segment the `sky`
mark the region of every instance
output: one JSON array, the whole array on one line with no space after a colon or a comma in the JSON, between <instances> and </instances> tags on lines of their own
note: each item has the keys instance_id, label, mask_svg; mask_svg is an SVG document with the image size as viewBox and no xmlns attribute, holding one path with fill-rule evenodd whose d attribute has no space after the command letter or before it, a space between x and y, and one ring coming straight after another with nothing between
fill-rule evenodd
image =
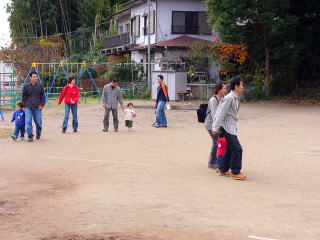
<instances>
[{"instance_id":1,"label":"sky","mask_svg":"<svg viewBox=\"0 0 320 240\"><path fill-rule=\"evenodd\" d=\"M10 0L0 0L0 21L1 25L0 30L0 47L3 47L9 44L11 40L10 37L10 31L8 19L9 15L6 11L6 7L5 9L7 3L10 3Z\"/></svg>"}]
</instances>

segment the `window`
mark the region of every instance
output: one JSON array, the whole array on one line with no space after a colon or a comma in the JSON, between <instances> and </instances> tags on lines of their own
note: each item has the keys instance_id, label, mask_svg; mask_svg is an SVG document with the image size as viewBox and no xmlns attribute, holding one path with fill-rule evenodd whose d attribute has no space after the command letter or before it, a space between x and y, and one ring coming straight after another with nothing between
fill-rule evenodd
<instances>
[{"instance_id":1,"label":"window","mask_svg":"<svg viewBox=\"0 0 320 240\"><path fill-rule=\"evenodd\" d=\"M119 34L125 33L124 32L124 28L125 27L121 26L119 28Z\"/></svg>"},{"instance_id":2,"label":"window","mask_svg":"<svg viewBox=\"0 0 320 240\"><path fill-rule=\"evenodd\" d=\"M199 34L210 35L211 33L209 25L207 22L207 13L205 12L183 11L173 11L172 14L172 33L175 34Z\"/></svg>"},{"instance_id":3,"label":"window","mask_svg":"<svg viewBox=\"0 0 320 240\"><path fill-rule=\"evenodd\" d=\"M155 12L154 9L151 13L151 17L150 26L151 26L150 33L151 35L155 33ZM144 24L143 31L145 36L148 35L148 15L146 15L148 14L144 15Z\"/></svg>"},{"instance_id":4,"label":"window","mask_svg":"<svg viewBox=\"0 0 320 240\"><path fill-rule=\"evenodd\" d=\"M136 16L131 19L131 36L134 37L140 37L140 15Z\"/></svg>"},{"instance_id":5,"label":"window","mask_svg":"<svg viewBox=\"0 0 320 240\"><path fill-rule=\"evenodd\" d=\"M127 25L126 23L126 32L130 32L131 31L131 27L129 22Z\"/></svg>"}]
</instances>

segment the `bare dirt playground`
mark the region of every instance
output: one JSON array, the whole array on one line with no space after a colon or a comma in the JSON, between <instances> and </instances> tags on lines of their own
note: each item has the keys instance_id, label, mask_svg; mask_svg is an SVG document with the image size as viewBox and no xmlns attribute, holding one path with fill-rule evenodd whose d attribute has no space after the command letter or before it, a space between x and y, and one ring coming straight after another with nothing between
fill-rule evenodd
<instances>
[{"instance_id":1,"label":"bare dirt playground","mask_svg":"<svg viewBox=\"0 0 320 240\"><path fill-rule=\"evenodd\" d=\"M320 107L304 107L292 105L268 103L242 104L240 109L239 138L244 149L243 171L250 177L245 181L236 181L216 175L214 171L207 168L207 161L211 142L202 124L197 123L195 111L190 110L170 111L168 115L170 127L166 129L155 129L151 125L154 119L154 109L136 108L137 116L133 132L127 132L122 121L120 132L102 133L103 110L100 105L79 105L79 133L73 133L70 129L65 136L60 131L63 115L63 107L46 108L43 112L43 139L32 143L18 141L14 143L9 137L14 127L9 123L11 112L5 112L6 122L0 122L0 240L89 240L171 240L235 240L258 239L301 240L320 240ZM150 102L135 102L136 105L150 105Z\"/></svg>"}]
</instances>

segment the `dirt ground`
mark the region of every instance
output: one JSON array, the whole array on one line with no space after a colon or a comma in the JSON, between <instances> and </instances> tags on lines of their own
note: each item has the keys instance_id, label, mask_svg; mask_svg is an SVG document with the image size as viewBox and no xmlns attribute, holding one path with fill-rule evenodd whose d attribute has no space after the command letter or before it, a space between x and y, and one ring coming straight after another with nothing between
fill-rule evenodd
<instances>
[{"instance_id":1,"label":"dirt ground","mask_svg":"<svg viewBox=\"0 0 320 240\"><path fill-rule=\"evenodd\" d=\"M81 240L89 239L112 240L210 240L274 239L285 240L320 240L320 111L319 107L307 107L270 103L242 104L240 109L239 138L244 148L243 171L249 178L245 181L236 181L229 178L217 176L214 171L207 168L207 161L211 144L209 136L201 124L197 123L195 110L168 111L169 129L156 129L151 126L155 110L136 108L137 116L133 132L126 131L122 120L120 132L101 132L103 111L99 105L79 105L79 133L70 131L63 135L60 131L64 108L58 107L43 110L43 138L33 143L14 141L8 138L13 126L9 122L0 122L0 240L60 240L64 239ZM136 105L147 105L152 103L136 102ZM9 121L11 113L6 111L5 116Z\"/></svg>"}]
</instances>

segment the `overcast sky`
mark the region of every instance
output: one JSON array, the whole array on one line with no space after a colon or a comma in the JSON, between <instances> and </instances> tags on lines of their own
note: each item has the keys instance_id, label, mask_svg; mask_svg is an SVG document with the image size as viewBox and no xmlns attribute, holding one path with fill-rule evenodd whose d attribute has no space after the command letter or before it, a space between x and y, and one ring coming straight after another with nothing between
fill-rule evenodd
<instances>
[{"instance_id":1,"label":"overcast sky","mask_svg":"<svg viewBox=\"0 0 320 240\"><path fill-rule=\"evenodd\" d=\"M6 8L5 8L7 3L10 3L10 0L0 0L0 25L1 23L0 32L0 47L8 45L10 42L10 32L8 20L9 15L10 14L6 13Z\"/></svg>"}]
</instances>

